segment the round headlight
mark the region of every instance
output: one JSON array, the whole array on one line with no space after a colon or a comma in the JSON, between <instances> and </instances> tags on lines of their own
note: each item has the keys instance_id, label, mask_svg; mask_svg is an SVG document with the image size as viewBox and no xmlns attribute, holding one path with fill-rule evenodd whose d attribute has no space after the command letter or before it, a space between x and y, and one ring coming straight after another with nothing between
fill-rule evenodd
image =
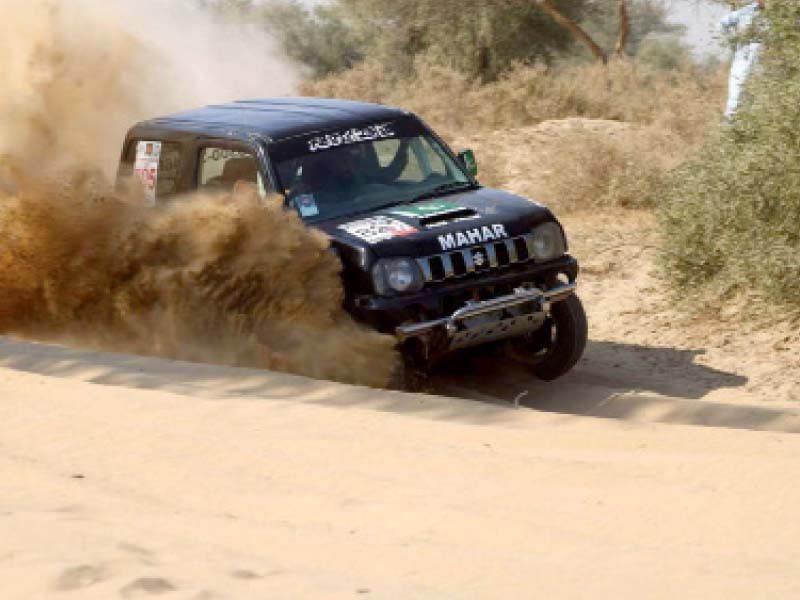
<instances>
[{"instance_id":1,"label":"round headlight","mask_svg":"<svg viewBox=\"0 0 800 600\"><path fill-rule=\"evenodd\" d=\"M415 292L421 290L425 284L419 267L414 260L407 258L381 259L373 269L373 277L378 294Z\"/></svg>"},{"instance_id":2,"label":"round headlight","mask_svg":"<svg viewBox=\"0 0 800 600\"><path fill-rule=\"evenodd\" d=\"M561 228L557 223L550 222L537 226L533 231L533 246L534 258L541 261L551 260L562 256L566 251L566 243Z\"/></svg>"}]
</instances>

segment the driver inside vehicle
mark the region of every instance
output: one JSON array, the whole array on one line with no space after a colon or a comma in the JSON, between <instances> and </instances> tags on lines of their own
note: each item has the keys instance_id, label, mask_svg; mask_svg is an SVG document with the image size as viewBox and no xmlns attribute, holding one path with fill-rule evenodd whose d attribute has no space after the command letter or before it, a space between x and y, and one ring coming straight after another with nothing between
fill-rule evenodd
<instances>
[{"instance_id":1,"label":"driver inside vehicle","mask_svg":"<svg viewBox=\"0 0 800 600\"><path fill-rule=\"evenodd\" d=\"M354 189L358 186L357 163L351 153L337 152L335 156L331 153L309 156L302 162L302 171L297 186L293 191L293 195L312 194L319 206L334 204L339 196L352 194Z\"/></svg>"},{"instance_id":2,"label":"driver inside vehicle","mask_svg":"<svg viewBox=\"0 0 800 600\"><path fill-rule=\"evenodd\" d=\"M344 198L355 198L368 185L388 185L397 179L404 170L408 162L408 140L402 140L399 144L396 154L387 166L381 166L372 143L356 144L340 148L333 151L305 157L302 163L302 170L297 184L291 192L292 197L304 194L312 194L320 207L329 206Z\"/></svg>"}]
</instances>

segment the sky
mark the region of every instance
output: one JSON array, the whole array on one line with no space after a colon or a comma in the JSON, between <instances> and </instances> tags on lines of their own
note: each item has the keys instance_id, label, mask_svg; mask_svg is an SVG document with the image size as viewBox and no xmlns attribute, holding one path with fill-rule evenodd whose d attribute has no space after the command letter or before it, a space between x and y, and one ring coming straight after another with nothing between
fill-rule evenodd
<instances>
[{"instance_id":1,"label":"sky","mask_svg":"<svg viewBox=\"0 0 800 600\"><path fill-rule=\"evenodd\" d=\"M668 0L667 2L673 21L687 26L687 40L694 48L697 55L725 53L723 49L715 40L715 32L716 26L720 20L729 10L725 6L713 5L703 1L683 0Z\"/></svg>"}]
</instances>

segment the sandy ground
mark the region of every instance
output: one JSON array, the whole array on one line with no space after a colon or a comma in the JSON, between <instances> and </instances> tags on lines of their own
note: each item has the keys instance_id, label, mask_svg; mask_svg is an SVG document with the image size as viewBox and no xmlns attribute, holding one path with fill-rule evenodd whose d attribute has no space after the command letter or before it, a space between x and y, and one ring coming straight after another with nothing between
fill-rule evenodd
<instances>
[{"instance_id":1,"label":"sandy ground","mask_svg":"<svg viewBox=\"0 0 800 600\"><path fill-rule=\"evenodd\" d=\"M564 215L573 252L583 264L580 293L590 318L590 344L575 372L550 385L496 358L464 360L430 377L427 396L390 393L271 373L78 350L0 338L0 596L2 600L145 598L153 596L191 600L275 598L486 599L533 598L797 598L800 592L800 525L794 515L800 500L800 342L797 323L762 320L743 326L735 307L704 307L692 316L678 310L653 273L653 216L638 211L596 211ZM541 136L518 136L543 151Z\"/></svg>"},{"instance_id":2,"label":"sandy ground","mask_svg":"<svg viewBox=\"0 0 800 600\"><path fill-rule=\"evenodd\" d=\"M800 594L800 525L792 516L800 500L800 437L790 433L748 431L746 410L740 411L739 429L656 424L545 413L461 399L386 393L261 372L85 352L5 340L0 343L0 470L5 486L0 501L0 586L3 598L131 598L162 594L169 598L541 598L672 597L789 598ZM584 375L553 385L568 402ZM775 412L773 422L798 425L800 415ZM750 425L764 429L763 414L754 412Z\"/></svg>"}]
</instances>

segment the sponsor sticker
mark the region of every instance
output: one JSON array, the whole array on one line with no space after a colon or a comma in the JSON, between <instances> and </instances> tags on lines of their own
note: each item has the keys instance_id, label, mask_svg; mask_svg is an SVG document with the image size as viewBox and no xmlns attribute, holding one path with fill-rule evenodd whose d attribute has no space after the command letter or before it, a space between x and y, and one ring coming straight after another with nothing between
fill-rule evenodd
<instances>
[{"instance_id":1,"label":"sponsor sticker","mask_svg":"<svg viewBox=\"0 0 800 600\"><path fill-rule=\"evenodd\" d=\"M396 137L395 131L390 123L372 125L362 128L352 128L348 130L316 137L308 141L309 150L313 153L341 146Z\"/></svg>"},{"instance_id":2,"label":"sponsor sticker","mask_svg":"<svg viewBox=\"0 0 800 600\"><path fill-rule=\"evenodd\" d=\"M418 204L414 204L390 211L390 214L411 218L432 217L458 210L463 208L452 202L442 201L444 202L437 202Z\"/></svg>"},{"instance_id":3,"label":"sponsor sticker","mask_svg":"<svg viewBox=\"0 0 800 600\"><path fill-rule=\"evenodd\" d=\"M134 173L144 187L146 197L150 204L155 204L159 165L161 154L162 143L157 141L138 141L136 155L134 166Z\"/></svg>"},{"instance_id":4,"label":"sponsor sticker","mask_svg":"<svg viewBox=\"0 0 800 600\"><path fill-rule=\"evenodd\" d=\"M384 216L376 216L340 225L339 229L343 230L349 234L372 244L398 237L410 235L418 232L418 230L412 226L393 218Z\"/></svg>"},{"instance_id":5,"label":"sponsor sticker","mask_svg":"<svg viewBox=\"0 0 800 600\"><path fill-rule=\"evenodd\" d=\"M319 210L317 206L315 198L313 194L303 194L297 196L293 201L301 216L304 217L311 217L319 215Z\"/></svg>"},{"instance_id":6,"label":"sponsor sticker","mask_svg":"<svg viewBox=\"0 0 800 600\"><path fill-rule=\"evenodd\" d=\"M467 246L487 243L501 239L505 239L509 237L504 225L500 224L494 224L490 226L484 226L458 232L445 234L438 236L438 240L443 251L453 250Z\"/></svg>"}]
</instances>

